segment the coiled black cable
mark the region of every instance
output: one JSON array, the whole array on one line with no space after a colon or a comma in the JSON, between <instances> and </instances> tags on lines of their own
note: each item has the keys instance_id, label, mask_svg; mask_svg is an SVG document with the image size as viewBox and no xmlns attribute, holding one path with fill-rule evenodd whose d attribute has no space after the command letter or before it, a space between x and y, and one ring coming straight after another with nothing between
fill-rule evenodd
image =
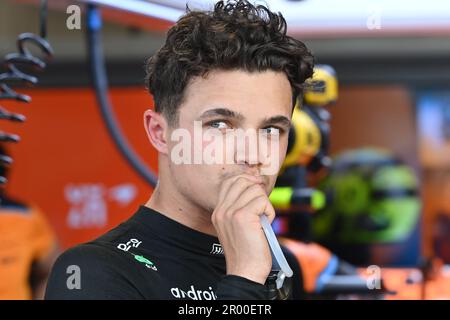
<instances>
[{"instance_id":1,"label":"coiled black cable","mask_svg":"<svg viewBox=\"0 0 450 320\"><path fill-rule=\"evenodd\" d=\"M14 100L26 103L31 102L31 97L14 91L11 86L16 85L21 85L32 86L38 83L38 78L21 70L21 67L35 71L42 71L46 66L46 61L52 57L53 51L49 43L45 40L46 30L47 0L41 0L41 14L40 29L41 37L32 33L23 33L18 36L17 43L18 52L7 54L4 58L3 64L6 71L0 74L0 100ZM12 113L0 106L0 120L6 120L16 122L24 122L26 118L23 114ZM21 138L17 135L0 131L0 142L18 142ZM12 158L4 154L0 154L0 166L8 166L13 162ZM29 49L29 46L36 46L44 56L43 59L34 56ZM0 185L7 182L6 177L0 175Z\"/></svg>"}]
</instances>

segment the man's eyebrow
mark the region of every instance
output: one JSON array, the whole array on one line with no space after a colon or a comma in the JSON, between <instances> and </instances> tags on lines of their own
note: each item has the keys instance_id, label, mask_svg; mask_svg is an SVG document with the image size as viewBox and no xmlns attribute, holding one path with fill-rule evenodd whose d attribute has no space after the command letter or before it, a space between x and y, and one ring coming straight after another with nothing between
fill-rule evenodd
<instances>
[{"instance_id":1,"label":"man's eyebrow","mask_svg":"<svg viewBox=\"0 0 450 320\"><path fill-rule=\"evenodd\" d=\"M203 119L212 117L217 116L221 116L229 118L235 118L239 120L245 119L243 118L245 117L241 114L226 108L216 108L214 109L210 109L201 114L198 118L199 119Z\"/></svg>"},{"instance_id":2,"label":"man's eyebrow","mask_svg":"<svg viewBox=\"0 0 450 320\"><path fill-rule=\"evenodd\" d=\"M281 115L277 115L269 118L264 119L262 122L263 125L274 124L278 124L286 127L289 128L291 124L291 120L290 119L286 117Z\"/></svg>"}]
</instances>

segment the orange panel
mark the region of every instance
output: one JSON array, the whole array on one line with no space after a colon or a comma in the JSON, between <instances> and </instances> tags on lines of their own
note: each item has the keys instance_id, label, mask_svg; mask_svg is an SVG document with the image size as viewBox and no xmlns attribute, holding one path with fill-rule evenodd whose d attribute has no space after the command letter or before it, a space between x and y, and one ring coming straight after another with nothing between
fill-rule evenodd
<instances>
[{"instance_id":1,"label":"orange panel","mask_svg":"<svg viewBox=\"0 0 450 320\"><path fill-rule=\"evenodd\" d=\"M110 229L131 215L136 209L138 205L146 202L152 190L130 167L121 156L109 137L97 107L94 93L90 88L36 89L26 91L33 99L30 105L7 101L1 101L1 105L11 111L22 113L27 116L27 122L20 124L2 121L2 130L20 135L22 140L18 145L8 144L8 149L15 161L12 168L8 190L11 195L25 201L37 203L48 217L58 236L63 248L92 239ZM143 111L153 105L152 99L142 87L111 89L111 96L117 117L126 137L141 157L155 172L157 168L157 152L148 142L143 125Z\"/></svg>"}]
</instances>

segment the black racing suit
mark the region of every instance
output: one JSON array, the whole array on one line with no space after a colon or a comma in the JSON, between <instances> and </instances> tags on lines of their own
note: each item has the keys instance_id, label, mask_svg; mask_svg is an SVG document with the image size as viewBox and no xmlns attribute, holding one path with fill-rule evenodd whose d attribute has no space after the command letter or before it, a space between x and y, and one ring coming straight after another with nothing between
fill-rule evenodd
<instances>
[{"instance_id":1,"label":"black racing suit","mask_svg":"<svg viewBox=\"0 0 450 320\"><path fill-rule=\"evenodd\" d=\"M252 281L242 277L226 274L226 265L223 251L217 238L189 228L145 206L141 206L131 218L95 240L69 249L58 258L50 276L46 292L46 299L184 299L203 300L226 299L268 299L267 286ZM298 271L298 264L293 256L285 250L285 255L294 271ZM294 277L294 295L300 282Z\"/></svg>"}]
</instances>

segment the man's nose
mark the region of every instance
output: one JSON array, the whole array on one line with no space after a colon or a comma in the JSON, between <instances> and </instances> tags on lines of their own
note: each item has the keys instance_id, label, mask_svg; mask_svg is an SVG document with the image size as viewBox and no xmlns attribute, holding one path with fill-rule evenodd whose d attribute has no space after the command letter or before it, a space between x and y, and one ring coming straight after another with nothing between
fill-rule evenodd
<instances>
[{"instance_id":1,"label":"man's nose","mask_svg":"<svg viewBox=\"0 0 450 320\"><path fill-rule=\"evenodd\" d=\"M258 139L255 133L247 133L244 137L238 138L235 157L235 163L249 167L253 169L250 169L256 172L254 173L259 173L259 167L263 164L259 150Z\"/></svg>"}]
</instances>

